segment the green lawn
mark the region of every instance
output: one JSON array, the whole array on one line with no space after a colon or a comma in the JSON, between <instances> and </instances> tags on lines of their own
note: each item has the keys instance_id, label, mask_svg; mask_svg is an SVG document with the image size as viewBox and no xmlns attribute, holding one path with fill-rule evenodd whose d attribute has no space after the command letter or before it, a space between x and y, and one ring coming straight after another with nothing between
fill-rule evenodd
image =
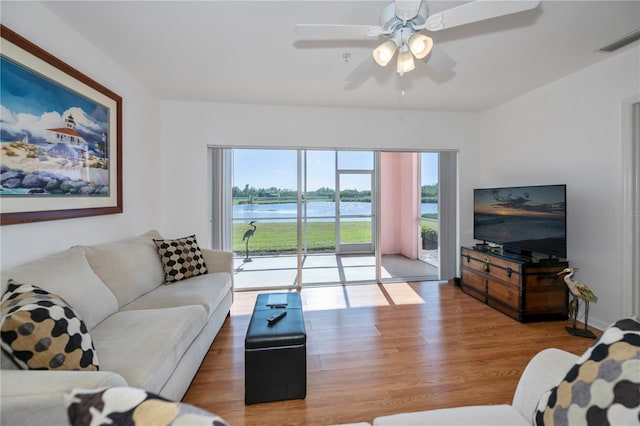
<instances>
[{"instance_id":1,"label":"green lawn","mask_svg":"<svg viewBox=\"0 0 640 426\"><path fill-rule=\"evenodd\" d=\"M256 222L257 229L249 242L249 249L250 255L278 252L297 252L297 224L293 222ZM307 224L307 237L306 244L308 249L312 251L326 251L333 252L335 248L335 222L312 222ZM362 242L371 241L370 222L362 221L343 222L341 230L341 240L345 242ZM251 229L247 223L233 224L233 251L243 256L245 252L245 242L242 241L242 237L247 230ZM421 226L437 230L438 226L437 222L423 221Z\"/></svg>"}]
</instances>

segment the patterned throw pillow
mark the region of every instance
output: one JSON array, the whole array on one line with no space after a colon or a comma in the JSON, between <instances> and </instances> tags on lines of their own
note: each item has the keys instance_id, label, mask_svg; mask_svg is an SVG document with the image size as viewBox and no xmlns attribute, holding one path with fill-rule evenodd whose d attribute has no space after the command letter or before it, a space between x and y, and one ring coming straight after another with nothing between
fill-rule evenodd
<instances>
[{"instance_id":1,"label":"patterned throw pillow","mask_svg":"<svg viewBox=\"0 0 640 426\"><path fill-rule=\"evenodd\" d=\"M226 426L227 424L222 418L194 406L187 404L170 401L141 389L129 387L112 387L88 390L74 389L64 395L69 421L72 426L117 425L143 425L202 426L206 425L217 426Z\"/></svg>"},{"instance_id":2,"label":"patterned throw pillow","mask_svg":"<svg viewBox=\"0 0 640 426\"><path fill-rule=\"evenodd\" d=\"M71 370L98 370L99 366L93 343L85 324L73 309L60 297L36 286L17 283L9 279L7 290L1 300L1 346L22 369Z\"/></svg>"},{"instance_id":3,"label":"patterned throw pillow","mask_svg":"<svg viewBox=\"0 0 640 426\"><path fill-rule=\"evenodd\" d=\"M636 319L624 319L617 322L606 330L595 344L584 353L570 370L560 384L543 394L538 404L534 417L534 425L565 425L574 424L597 425L625 425L638 424L640 420L640 325Z\"/></svg>"},{"instance_id":4,"label":"patterned throw pillow","mask_svg":"<svg viewBox=\"0 0 640 426\"><path fill-rule=\"evenodd\" d=\"M170 283L207 273L207 269L204 260L204 258L198 245L195 235L171 240L153 240L156 245L164 270L166 283Z\"/></svg>"}]
</instances>

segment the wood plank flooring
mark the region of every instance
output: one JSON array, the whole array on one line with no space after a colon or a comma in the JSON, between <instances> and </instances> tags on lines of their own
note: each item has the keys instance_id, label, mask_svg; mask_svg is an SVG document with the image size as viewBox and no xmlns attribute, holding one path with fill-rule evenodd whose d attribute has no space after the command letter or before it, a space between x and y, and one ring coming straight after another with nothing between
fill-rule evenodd
<instances>
[{"instance_id":1,"label":"wood plank flooring","mask_svg":"<svg viewBox=\"0 0 640 426\"><path fill-rule=\"evenodd\" d=\"M307 335L307 399L249 405L244 405L244 338L257 292L236 293L231 315L226 321L183 400L220 415L233 426L254 425L320 425L364 421L370 422L376 417L395 413L469 405L510 403L518 380L528 361L540 350L554 346L580 355L594 340L569 335L564 328L570 322L519 323L472 298L449 282L417 282L341 287L306 288L301 291Z\"/></svg>"}]
</instances>

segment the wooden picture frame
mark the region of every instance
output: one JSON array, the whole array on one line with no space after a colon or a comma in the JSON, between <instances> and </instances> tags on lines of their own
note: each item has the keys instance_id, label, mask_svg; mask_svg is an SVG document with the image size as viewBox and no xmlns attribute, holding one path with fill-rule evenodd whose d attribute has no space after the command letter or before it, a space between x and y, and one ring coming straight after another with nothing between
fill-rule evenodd
<instances>
[{"instance_id":1,"label":"wooden picture frame","mask_svg":"<svg viewBox=\"0 0 640 426\"><path fill-rule=\"evenodd\" d=\"M0 225L5 225L119 213L123 213L122 174L122 98L118 95L4 26L0 24L0 49L1 71L0 104L1 111L0 132Z\"/></svg>"}]
</instances>

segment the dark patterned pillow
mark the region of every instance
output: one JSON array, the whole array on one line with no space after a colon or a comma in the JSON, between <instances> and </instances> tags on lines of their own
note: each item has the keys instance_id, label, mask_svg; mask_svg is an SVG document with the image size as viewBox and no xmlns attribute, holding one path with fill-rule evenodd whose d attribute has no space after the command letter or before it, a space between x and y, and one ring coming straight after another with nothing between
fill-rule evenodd
<instances>
[{"instance_id":1,"label":"dark patterned pillow","mask_svg":"<svg viewBox=\"0 0 640 426\"><path fill-rule=\"evenodd\" d=\"M546 392L539 401L534 417L534 425L561 425L574 424L597 425L617 425L638 424L640 409L640 323L634 319L623 319L608 328L594 345L581 356L559 385Z\"/></svg>"},{"instance_id":2,"label":"dark patterned pillow","mask_svg":"<svg viewBox=\"0 0 640 426\"><path fill-rule=\"evenodd\" d=\"M60 297L36 286L17 283L9 279L7 290L1 299L1 346L22 369L71 370L98 370L99 366L93 343L85 324L73 309Z\"/></svg>"},{"instance_id":3,"label":"dark patterned pillow","mask_svg":"<svg viewBox=\"0 0 640 426\"><path fill-rule=\"evenodd\" d=\"M207 273L207 269L204 260L204 258L198 245L195 235L178 239L166 240L153 240L156 245L164 270L166 283L170 283Z\"/></svg>"},{"instance_id":4,"label":"dark patterned pillow","mask_svg":"<svg viewBox=\"0 0 640 426\"><path fill-rule=\"evenodd\" d=\"M170 401L141 389L129 387L112 387L106 388L89 390L75 389L65 394L65 403L69 420L72 426L117 425L199 425L226 426L227 424L222 418L192 405Z\"/></svg>"}]
</instances>

